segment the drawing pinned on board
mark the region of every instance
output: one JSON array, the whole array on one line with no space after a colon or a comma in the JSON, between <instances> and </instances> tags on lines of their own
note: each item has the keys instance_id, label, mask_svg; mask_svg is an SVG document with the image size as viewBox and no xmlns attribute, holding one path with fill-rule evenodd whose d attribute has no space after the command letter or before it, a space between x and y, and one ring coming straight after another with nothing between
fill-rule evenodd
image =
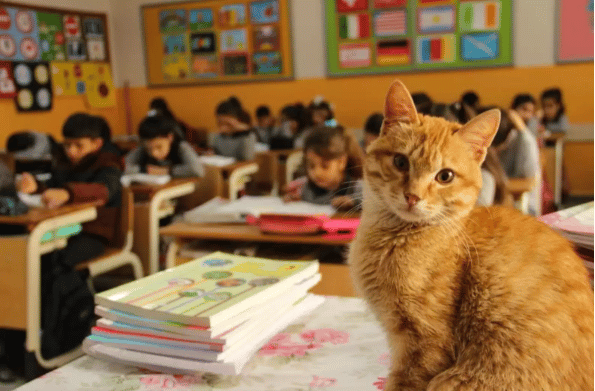
<instances>
[{"instance_id":1,"label":"drawing pinned on board","mask_svg":"<svg viewBox=\"0 0 595 391\"><path fill-rule=\"evenodd\" d=\"M52 91L51 80L49 76L50 69L48 62L31 63L27 62L19 62L14 64L14 78L16 82L17 92L15 101L18 111L24 112L37 111L47 111L51 109L52 105Z\"/></svg>"},{"instance_id":2,"label":"drawing pinned on board","mask_svg":"<svg viewBox=\"0 0 595 391\"><path fill-rule=\"evenodd\" d=\"M500 1L475 1L471 2L462 2L459 7L459 24L461 32L496 30L500 28L500 18L501 6Z\"/></svg>"},{"instance_id":3,"label":"drawing pinned on board","mask_svg":"<svg viewBox=\"0 0 595 391\"><path fill-rule=\"evenodd\" d=\"M370 26L369 15L363 13L361 14L353 14L341 16L339 18L339 37L343 39L351 39L353 40L363 38L368 38L370 35Z\"/></svg>"},{"instance_id":4,"label":"drawing pinned on board","mask_svg":"<svg viewBox=\"0 0 595 391\"><path fill-rule=\"evenodd\" d=\"M211 32L205 33L195 33L191 34L190 41L191 52L194 54L207 54L216 52L216 43L215 34Z\"/></svg>"},{"instance_id":5,"label":"drawing pinned on board","mask_svg":"<svg viewBox=\"0 0 595 391\"><path fill-rule=\"evenodd\" d=\"M162 37L163 43L163 53L165 56L175 54L181 54L187 52L186 43L186 34L178 34L176 35L165 35Z\"/></svg>"},{"instance_id":6,"label":"drawing pinned on board","mask_svg":"<svg viewBox=\"0 0 595 391\"><path fill-rule=\"evenodd\" d=\"M422 64L433 63L442 63L453 62L455 59L455 37L452 33L447 35L418 37L417 42L417 61Z\"/></svg>"},{"instance_id":7,"label":"drawing pinned on board","mask_svg":"<svg viewBox=\"0 0 595 391\"><path fill-rule=\"evenodd\" d=\"M185 32L186 28L186 11L182 9L167 9L169 10L164 10L159 13L159 21L160 31L163 33L181 33Z\"/></svg>"},{"instance_id":8,"label":"drawing pinned on board","mask_svg":"<svg viewBox=\"0 0 595 391\"><path fill-rule=\"evenodd\" d=\"M83 81L77 81L76 84L76 91L78 95L84 95L86 92L86 83Z\"/></svg>"},{"instance_id":9,"label":"drawing pinned on board","mask_svg":"<svg viewBox=\"0 0 595 391\"><path fill-rule=\"evenodd\" d=\"M67 52L67 56L68 60L75 61L85 61L87 57L86 48L84 43L82 39L68 39L66 46Z\"/></svg>"},{"instance_id":10,"label":"drawing pinned on board","mask_svg":"<svg viewBox=\"0 0 595 391\"><path fill-rule=\"evenodd\" d=\"M79 16L73 15L64 15L63 18L64 31L66 39L79 38L81 37L80 19Z\"/></svg>"},{"instance_id":11,"label":"drawing pinned on board","mask_svg":"<svg viewBox=\"0 0 595 391\"><path fill-rule=\"evenodd\" d=\"M397 9L399 10L383 11L379 11L374 14L374 35L382 37L408 34L407 33L407 9Z\"/></svg>"},{"instance_id":12,"label":"drawing pinned on board","mask_svg":"<svg viewBox=\"0 0 595 391\"><path fill-rule=\"evenodd\" d=\"M91 39L87 39L87 43L88 59L91 61L102 61L106 60L105 44L103 39L89 38Z\"/></svg>"},{"instance_id":13,"label":"drawing pinned on board","mask_svg":"<svg viewBox=\"0 0 595 391\"><path fill-rule=\"evenodd\" d=\"M337 0L337 12L344 12L363 11L368 8L368 0Z\"/></svg>"},{"instance_id":14,"label":"drawing pinned on board","mask_svg":"<svg viewBox=\"0 0 595 391\"><path fill-rule=\"evenodd\" d=\"M115 94L112 81L110 67L108 64L89 63L83 63L82 66L85 77L86 85L86 101L90 107L98 108L113 107L116 103Z\"/></svg>"},{"instance_id":15,"label":"drawing pinned on board","mask_svg":"<svg viewBox=\"0 0 595 391\"><path fill-rule=\"evenodd\" d=\"M5 27L0 30L0 60L21 60L34 61L40 59L40 54L38 38L37 16L36 12L9 7L0 7L0 25Z\"/></svg>"},{"instance_id":16,"label":"drawing pinned on board","mask_svg":"<svg viewBox=\"0 0 595 391\"><path fill-rule=\"evenodd\" d=\"M452 6L439 6L435 7L422 8L418 9L417 19L418 31L421 34L427 34L439 32L452 32L455 28L455 8Z\"/></svg>"},{"instance_id":17,"label":"drawing pinned on board","mask_svg":"<svg viewBox=\"0 0 595 391\"><path fill-rule=\"evenodd\" d=\"M66 58L65 43L65 39L63 31L62 16L59 14L37 12L37 16L39 40L39 44L41 52L41 58L45 61L64 61Z\"/></svg>"},{"instance_id":18,"label":"drawing pinned on board","mask_svg":"<svg viewBox=\"0 0 595 391\"><path fill-rule=\"evenodd\" d=\"M494 32L492 33L482 33L463 35L461 37L461 57L465 60L469 61L478 60L488 60L497 58L499 55L499 35Z\"/></svg>"},{"instance_id":19,"label":"drawing pinned on board","mask_svg":"<svg viewBox=\"0 0 595 391\"><path fill-rule=\"evenodd\" d=\"M265 75L274 74L278 74L282 73L282 63L281 56L279 52L271 52L267 53L255 53L253 56L253 68L255 74Z\"/></svg>"},{"instance_id":20,"label":"drawing pinned on board","mask_svg":"<svg viewBox=\"0 0 595 391\"><path fill-rule=\"evenodd\" d=\"M406 6L407 4L407 0L374 0L374 7L377 8L390 8Z\"/></svg>"},{"instance_id":21,"label":"drawing pinned on board","mask_svg":"<svg viewBox=\"0 0 595 391\"><path fill-rule=\"evenodd\" d=\"M198 55L192 57L192 66L191 68L193 76L199 78L210 78L217 77L218 67L218 59L216 55Z\"/></svg>"},{"instance_id":22,"label":"drawing pinned on board","mask_svg":"<svg viewBox=\"0 0 595 391\"><path fill-rule=\"evenodd\" d=\"M240 26L246 24L246 8L245 4L231 4L222 6L219 11L219 22L220 26L224 28Z\"/></svg>"},{"instance_id":23,"label":"drawing pinned on board","mask_svg":"<svg viewBox=\"0 0 595 391\"><path fill-rule=\"evenodd\" d=\"M70 96L77 95L76 84L76 79L74 73L74 64L70 62L52 62L51 64L52 80L55 96Z\"/></svg>"},{"instance_id":24,"label":"drawing pinned on board","mask_svg":"<svg viewBox=\"0 0 595 391\"><path fill-rule=\"evenodd\" d=\"M194 31L198 30L209 29L213 27L213 11L209 8L202 9L196 9L190 10L189 17L189 22L190 30Z\"/></svg>"},{"instance_id":25,"label":"drawing pinned on board","mask_svg":"<svg viewBox=\"0 0 595 391\"><path fill-rule=\"evenodd\" d=\"M175 80L186 79L189 73L189 59L187 54L172 54L164 57L162 64L162 71L165 79L175 81Z\"/></svg>"},{"instance_id":26,"label":"drawing pinned on board","mask_svg":"<svg viewBox=\"0 0 595 391\"><path fill-rule=\"evenodd\" d=\"M266 1L260 1L251 3L250 8L251 19L252 23L257 24L266 24L275 23L279 21L279 5L277 0L270 0Z\"/></svg>"},{"instance_id":27,"label":"drawing pinned on board","mask_svg":"<svg viewBox=\"0 0 595 391\"><path fill-rule=\"evenodd\" d=\"M85 18L83 22L83 31L86 39L93 38L103 38L105 35L105 31L102 19L93 17L89 18Z\"/></svg>"},{"instance_id":28,"label":"drawing pinned on board","mask_svg":"<svg viewBox=\"0 0 595 391\"><path fill-rule=\"evenodd\" d=\"M339 64L341 68L361 68L371 66L371 48L369 43L352 43L348 44L339 44Z\"/></svg>"},{"instance_id":29,"label":"drawing pinned on board","mask_svg":"<svg viewBox=\"0 0 595 391\"><path fill-rule=\"evenodd\" d=\"M229 55L223 56L222 62L223 70L223 74L231 76L241 75L245 75L249 73L248 54L240 54L238 55Z\"/></svg>"},{"instance_id":30,"label":"drawing pinned on board","mask_svg":"<svg viewBox=\"0 0 595 391\"><path fill-rule=\"evenodd\" d=\"M7 61L0 61L0 98L14 98L16 95L16 88L13 74L12 63Z\"/></svg>"},{"instance_id":31,"label":"drawing pinned on board","mask_svg":"<svg viewBox=\"0 0 595 391\"><path fill-rule=\"evenodd\" d=\"M280 46L279 30L277 25L268 25L266 26L255 26L253 32L253 39L254 51L274 51L279 50Z\"/></svg>"},{"instance_id":32,"label":"drawing pinned on board","mask_svg":"<svg viewBox=\"0 0 595 391\"><path fill-rule=\"evenodd\" d=\"M376 57L377 64L383 66L407 65L411 63L411 45L409 39L402 39L398 40L382 41L377 42Z\"/></svg>"},{"instance_id":33,"label":"drawing pinned on board","mask_svg":"<svg viewBox=\"0 0 595 391\"><path fill-rule=\"evenodd\" d=\"M241 52L246 51L248 47L246 29L238 29L234 30L228 30L220 32L220 51L225 53L226 52Z\"/></svg>"}]
</instances>

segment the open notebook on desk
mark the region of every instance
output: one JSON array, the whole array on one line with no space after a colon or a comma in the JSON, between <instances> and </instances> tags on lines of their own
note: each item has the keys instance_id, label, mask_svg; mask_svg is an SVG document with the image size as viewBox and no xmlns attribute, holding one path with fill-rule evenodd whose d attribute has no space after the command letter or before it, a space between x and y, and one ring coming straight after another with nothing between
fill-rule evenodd
<instances>
[{"instance_id":1,"label":"open notebook on desk","mask_svg":"<svg viewBox=\"0 0 595 391\"><path fill-rule=\"evenodd\" d=\"M211 166L222 167L228 166L234 164L236 161L236 159L229 157L217 155L210 155L212 156L204 155L199 156L199 160L202 164Z\"/></svg>"},{"instance_id":2,"label":"open notebook on desk","mask_svg":"<svg viewBox=\"0 0 595 391\"><path fill-rule=\"evenodd\" d=\"M185 221L193 223L216 223L245 222L248 215L252 215L257 217L262 214L279 214L313 216L332 216L336 211L331 205L320 205L304 202L292 202L286 203L280 197L268 196L245 196L235 201L229 201L219 198L215 198L200 206L184 214Z\"/></svg>"},{"instance_id":3,"label":"open notebook on desk","mask_svg":"<svg viewBox=\"0 0 595 391\"><path fill-rule=\"evenodd\" d=\"M539 220L549 225L558 232L576 245L593 250L594 246L594 202L587 203L539 217Z\"/></svg>"},{"instance_id":4,"label":"open notebook on desk","mask_svg":"<svg viewBox=\"0 0 595 391\"><path fill-rule=\"evenodd\" d=\"M123 186L129 186L133 183L147 184L154 185L165 185L171 181L171 175L154 175L142 173L133 174L123 175L121 178L121 182Z\"/></svg>"}]
</instances>

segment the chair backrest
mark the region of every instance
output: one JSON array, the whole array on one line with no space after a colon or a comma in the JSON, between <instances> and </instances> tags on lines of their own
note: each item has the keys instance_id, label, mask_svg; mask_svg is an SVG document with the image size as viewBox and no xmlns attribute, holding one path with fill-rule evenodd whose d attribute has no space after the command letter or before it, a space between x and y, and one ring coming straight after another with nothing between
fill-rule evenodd
<instances>
[{"instance_id":1,"label":"chair backrest","mask_svg":"<svg viewBox=\"0 0 595 391\"><path fill-rule=\"evenodd\" d=\"M288 156L286 161L285 184L289 183L295 179L295 175L298 170L302 164L303 160L303 151L295 151Z\"/></svg>"},{"instance_id":2,"label":"chair backrest","mask_svg":"<svg viewBox=\"0 0 595 391\"><path fill-rule=\"evenodd\" d=\"M120 218L119 237L121 241L122 250L129 251L132 249L133 240L134 218L134 195L132 191L129 187L122 187L122 199L120 211Z\"/></svg>"},{"instance_id":3,"label":"chair backrest","mask_svg":"<svg viewBox=\"0 0 595 391\"><path fill-rule=\"evenodd\" d=\"M8 152L0 152L0 162L4 163L13 174L15 171L15 160L12 154Z\"/></svg>"}]
</instances>

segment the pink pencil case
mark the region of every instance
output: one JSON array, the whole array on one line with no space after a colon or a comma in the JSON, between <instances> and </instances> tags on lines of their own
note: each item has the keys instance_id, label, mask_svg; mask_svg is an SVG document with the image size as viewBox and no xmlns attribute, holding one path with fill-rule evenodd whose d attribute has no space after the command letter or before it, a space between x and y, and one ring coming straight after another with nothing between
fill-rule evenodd
<instances>
[{"instance_id":1,"label":"pink pencil case","mask_svg":"<svg viewBox=\"0 0 595 391\"><path fill-rule=\"evenodd\" d=\"M359 219L331 219L325 216L283 215L285 214L263 214L256 218L255 216L249 215L246 220L248 224L259 227L262 232L268 233L297 235L310 234L315 234L321 231L326 231L327 235L325 237L331 239L335 238L340 239L353 237L359 224Z\"/></svg>"}]
</instances>

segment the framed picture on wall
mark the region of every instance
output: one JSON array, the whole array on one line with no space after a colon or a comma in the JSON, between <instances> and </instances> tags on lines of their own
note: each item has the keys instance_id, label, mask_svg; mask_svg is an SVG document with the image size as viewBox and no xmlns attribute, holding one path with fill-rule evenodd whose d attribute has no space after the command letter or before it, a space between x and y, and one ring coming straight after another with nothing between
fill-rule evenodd
<instances>
[{"instance_id":1,"label":"framed picture on wall","mask_svg":"<svg viewBox=\"0 0 595 391\"><path fill-rule=\"evenodd\" d=\"M556 27L556 59L558 63L592 61L594 57L594 30L593 26L594 18L594 0L557 0Z\"/></svg>"},{"instance_id":2,"label":"framed picture on wall","mask_svg":"<svg viewBox=\"0 0 595 391\"><path fill-rule=\"evenodd\" d=\"M361 74L376 74L438 69L456 69L512 65L512 0L325 0L325 13L327 53L327 72L329 76L345 76Z\"/></svg>"}]
</instances>

